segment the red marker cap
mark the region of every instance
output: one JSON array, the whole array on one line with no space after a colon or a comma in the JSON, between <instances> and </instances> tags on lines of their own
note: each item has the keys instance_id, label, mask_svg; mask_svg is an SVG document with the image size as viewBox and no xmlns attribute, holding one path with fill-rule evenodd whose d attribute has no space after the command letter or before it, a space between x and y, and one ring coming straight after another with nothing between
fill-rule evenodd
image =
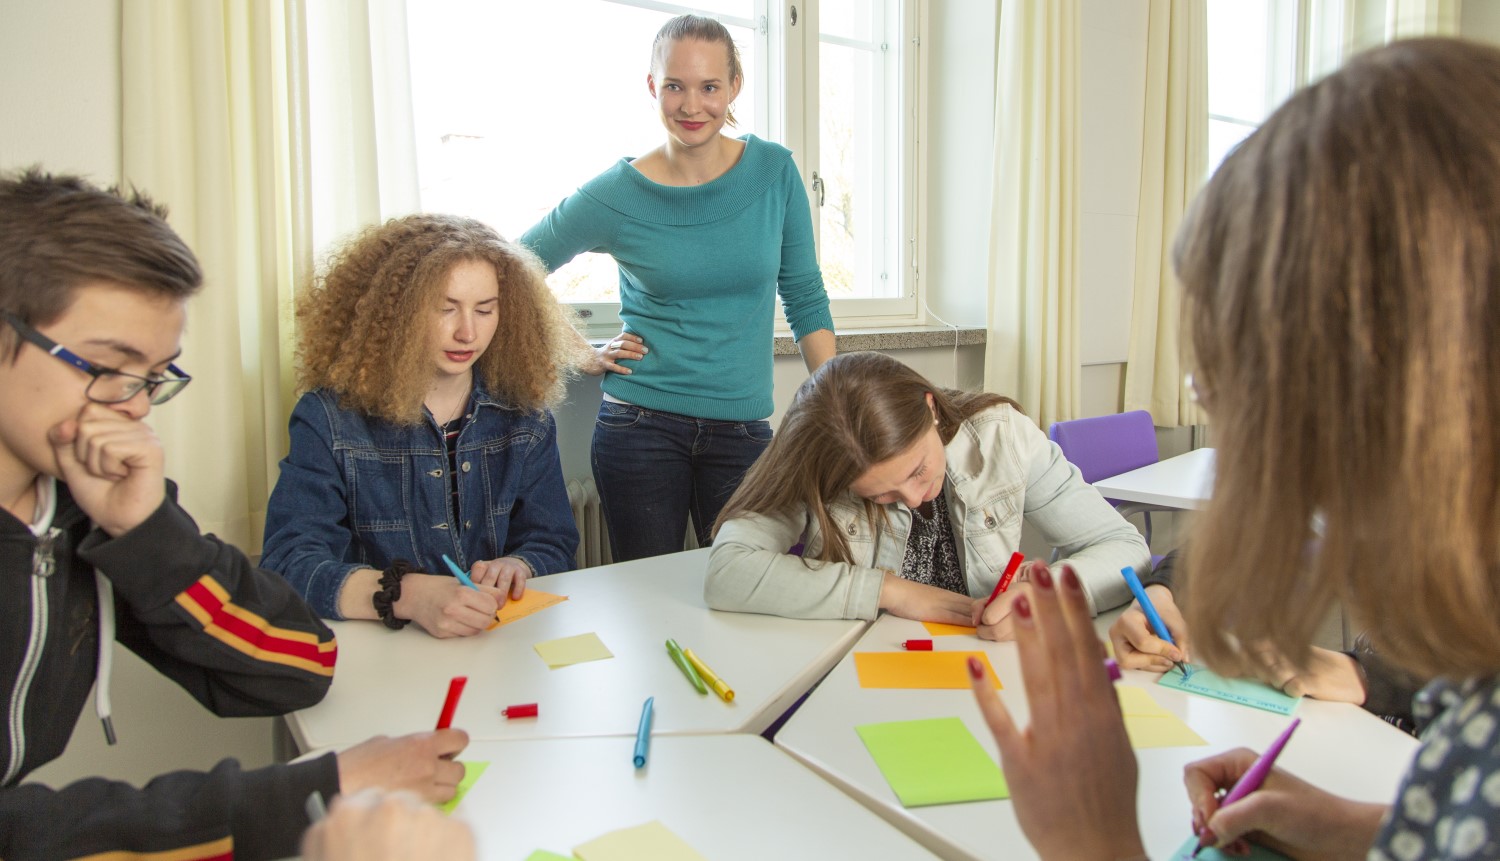
<instances>
[{"instance_id":1,"label":"red marker cap","mask_svg":"<svg viewBox=\"0 0 1500 861\"><path fill-rule=\"evenodd\" d=\"M933 651L933 641L930 639L908 639L902 643L904 649L911 651Z\"/></svg>"},{"instance_id":2,"label":"red marker cap","mask_svg":"<svg viewBox=\"0 0 1500 861\"><path fill-rule=\"evenodd\" d=\"M524 717L536 717L538 714L538 706L536 703L513 705L501 710L503 715L509 719Z\"/></svg>"}]
</instances>

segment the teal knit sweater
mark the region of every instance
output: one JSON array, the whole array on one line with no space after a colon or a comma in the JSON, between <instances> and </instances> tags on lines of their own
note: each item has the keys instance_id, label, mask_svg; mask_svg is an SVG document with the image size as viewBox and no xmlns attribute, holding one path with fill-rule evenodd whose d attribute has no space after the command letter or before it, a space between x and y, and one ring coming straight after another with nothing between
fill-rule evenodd
<instances>
[{"instance_id":1,"label":"teal knit sweater","mask_svg":"<svg viewBox=\"0 0 1500 861\"><path fill-rule=\"evenodd\" d=\"M584 251L608 252L618 264L622 322L626 330L639 335L650 350L627 375L607 374L602 389L614 398L646 408L710 419L741 421L763 419L772 413L773 301L778 292L795 339L834 325L816 258L807 196L788 149L746 134L746 148L739 162L721 177L698 187L663 186L646 178L625 159L580 188L520 238L553 271Z\"/></svg>"}]
</instances>

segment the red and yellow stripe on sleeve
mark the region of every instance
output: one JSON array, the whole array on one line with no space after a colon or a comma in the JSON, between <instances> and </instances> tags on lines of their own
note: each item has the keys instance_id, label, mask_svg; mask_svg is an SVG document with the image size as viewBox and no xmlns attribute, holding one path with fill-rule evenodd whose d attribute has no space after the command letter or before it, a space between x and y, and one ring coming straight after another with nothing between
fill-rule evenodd
<instances>
[{"instance_id":1,"label":"red and yellow stripe on sleeve","mask_svg":"<svg viewBox=\"0 0 1500 861\"><path fill-rule=\"evenodd\" d=\"M76 858L72 861L232 861L234 854L232 837L227 836L206 843L169 850L147 852L125 851L115 850Z\"/></svg>"},{"instance_id":2,"label":"red and yellow stripe on sleeve","mask_svg":"<svg viewBox=\"0 0 1500 861\"><path fill-rule=\"evenodd\" d=\"M228 592L210 575L206 574L177 596L176 601L204 626L204 632L254 659L285 665L320 675L332 676L337 652L336 641L320 642L315 634L290 630L275 626L259 615L233 603Z\"/></svg>"}]
</instances>

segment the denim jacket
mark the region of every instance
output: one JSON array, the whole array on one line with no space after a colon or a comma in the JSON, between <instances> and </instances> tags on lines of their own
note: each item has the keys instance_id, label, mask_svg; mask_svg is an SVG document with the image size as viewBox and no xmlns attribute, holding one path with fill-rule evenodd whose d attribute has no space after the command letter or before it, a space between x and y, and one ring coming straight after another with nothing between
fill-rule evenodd
<instances>
[{"instance_id":1,"label":"denim jacket","mask_svg":"<svg viewBox=\"0 0 1500 861\"><path fill-rule=\"evenodd\" d=\"M537 576L572 569L579 538L567 498L552 415L523 412L496 401L476 384L457 444L460 525L454 522L450 504L452 487L442 430L429 414L420 425L402 426L339 407L335 393L321 389L302 395L290 418L290 448L269 501L261 567L283 574L323 618L339 619L338 596L349 573L360 568L384 569L399 557L430 573L448 573L440 557L445 553L466 569L479 561L514 555L525 561Z\"/></svg>"},{"instance_id":2,"label":"denim jacket","mask_svg":"<svg viewBox=\"0 0 1500 861\"><path fill-rule=\"evenodd\" d=\"M1035 424L1006 404L979 412L964 422L946 448L945 484L955 541L971 597L988 596L1013 551L1019 548L1023 518L1076 569L1094 614L1126 603L1131 598L1119 569L1127 565L1148 571L1151 556L1141 534L1113 509ZM844 532L854 563L821 563L812 558L824 541L816 519L804 510L736 517L722 526L712 547L704 597L711 608L802 618L875 619L885 570L900 572L911 524L910 510L900 504L883 505L888 525L870 522L862 500L847 491L827 504L833 520ZM807 560L786 553L799 540L805 541Z\"/></svg>"}]
</instances>

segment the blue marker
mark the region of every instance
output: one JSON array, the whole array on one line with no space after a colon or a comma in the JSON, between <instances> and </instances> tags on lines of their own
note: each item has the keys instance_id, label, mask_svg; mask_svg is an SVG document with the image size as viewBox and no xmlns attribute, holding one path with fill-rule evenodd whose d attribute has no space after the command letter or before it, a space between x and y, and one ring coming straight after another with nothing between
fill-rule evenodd
<instances>
[{"instance_id":1,"label":"blue marker","mask_svg":"<svg viewBox=\"0 0 1500 861\"><path fill-rule=\"evenodd\" d=\"M477 591L478 587L466 573L450 558L446 554L442 554L442 558L450 570L459 581L466 586ZM1151 611L1152 616L1154 619L1154 611Z\"/></svg>"},{"instance_id":2,"label":"blue marker","mask_svg":"<svg viewBox=\"0 0 1500 861\"><path fill-rule=\"evenodd\" d=\"M1175 647L1176 643L1145 591L1132 566L1126 566L1120 570L1130 590L1146 616L1152 629L1159 637ZM1180 661L1173 661L1174 665L1182 672L1185 679L1189 674L1187 669Z\"/></svg>"},{"instance_id":3,"label":"blue marker","mask_svg":"<svg viewBox=\"0 0 1500 861\"><path fill-rule=\"evenodd\" d=\"M654 696L646 699L643 705L633 755L633 761L635 768L640 769L646 765L653 714Z\"/></svg>"}]
</instances>

